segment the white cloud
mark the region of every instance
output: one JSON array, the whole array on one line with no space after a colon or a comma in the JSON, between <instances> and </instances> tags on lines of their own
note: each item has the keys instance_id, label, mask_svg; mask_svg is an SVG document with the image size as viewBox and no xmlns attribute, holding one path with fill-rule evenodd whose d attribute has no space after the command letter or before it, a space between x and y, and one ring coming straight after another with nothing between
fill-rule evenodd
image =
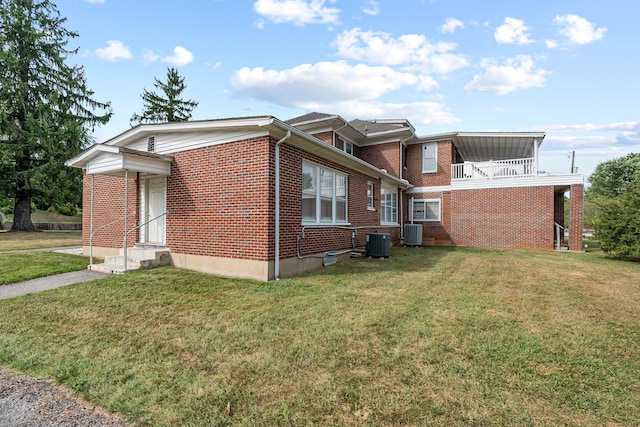
<instances>
[{"instance_id":1,"label":"white cloud","mask_svg":"<svg viewBox=\"0 0 640 427\"><path fill-rule=\"evenodd\" d=\"M430 76L424 76L422 75L418 77L420 80L418 85L417 86L417 90L422 91L429 91L435 88L439 87L439 83L433 78Z\"/></svg>"},{"instance_id":2,"label":"white cloud","mask_svg":"<svg viewBox=\"0 0 640 427\"><path fill-rule=\"evenodd\" d=\"M534 41L529 38L529 28L524 23L524 21L509 17L504 18L504 24L496 28L494 35L495 40L500 44L512 44L516 43L520 45L530 44Z\"/></svg>"},{"instance_id":3,"label":"white cloud","mask_svg":"<svg viewBox=\"0 0 640 427\"><path fill-rule=\"evenodd\" d=\"M337 55L346 58L374 64L393 66L404 66L412 70L419 70L424 73L432 72L441 73L449 73L468 65L468 61L461 55L450 53L458 47L455 43L445 42L432 43L424 35L414 34L403 35L396 39L386 32L362 31L358 28L347 30L338 36L335 42L337 49Z\"/></svg>"},{"instance_id":4,"label":"white cloud","mask_svg":"<svg viewBox=\"0 0 640 427\"><path fill-rule=\"evenodd\" d=\"M307 24L337 24L339 21L339 16L340 10L338 9L324 6L327 0L256 0L253 6L255 12L263 16L276 23L292 23L299 26ZM330 0L331 4L336 0Z\"/></svg>"},{"instance_id":5,"label":"white cloud","mask_svg":"<svg viewBox=\"0 0 640 427\"><path fill-rule=\"evenodd\" d=\"M545 44L547 48L552 49L556 49L559 47L559 43L557 41L553 40L545 40Z\"/></svg>"},{"instance_id":6,"label":"white cloud","mask_svg":"<svg viewBox=\"0 0 640 427\"><path fill-rule=\"evenodd\" d=\"M544 127L540 126L539 130L558 131L583 131L590 132L613 131L640 131L640 122L632 121L628 121L626 122L617 122L606 124L594 124L590 123L573 125L567 125L563 124L546 126Z\"/></svg>"},{"instance_id":7,"label":"white cloud","mask_svg":"<svg viewBox=\"0 0 640 427\"><path fill-rule=\"evenodd\" d=\"M465 86L465 92L495 92L499 95L505 95L514 91L528 89L534 87L543 87L546 83L546 75L551 73L541 68L534 69L534 61L529 55L519 55L515 58L509 59L502 65L498 65L492 60L487 59L483 60L481 65L484 69L484 73L475 75L473 81Z\"/></svg>"},{"instance_id":8,"label":"white cloud","mask_svg":"<svg viewBox=\"0 0 640 427\"><path fill-rule=\"evenodd\" d=\"M351 118L380 118L399 117L408 118L413 124L450 124L461 120L446 109L442 103L430 101L406 103L388 103L375 100L388 93L406 86L416 86L420 90L427 90L438 85L431 77L418 77L412 74L397 71L385 66L351 65L341 61L300 65L286 70L266 70L262 68L243 68L237 71L230 81L231 90L238 96L255 99L283 106L297 108L309 111L325 111Z\"/></svg>"},{"instance_id":9,"label":"white cloud","mask_svg":"<svg viewBox=\"0 0 640 427\"><path fill-rule=\"evenodd\" d=\"M187 64L193 61L194 57L192 53L183 47L181 46L176 46L173 51L175 55L171 56L167 56L161 59L161 61L166 63L170 63L176 66L182 66Z\"/></svg>"},{"instance_id":10,"label":"white cloud","mask_svg":"<svg viewBox=\"0 0 640 427\"><path fill-rule=\"evenodd\" d=\"M303 64L287 70L266 70L260 67L251 69L247 67L238 70L231 79L231 87L236 94L241 96L260 99L282 105L308 109L308 105L360 100L369 100L377 98L387 92L418 83L418 78L412 74L395 71L391 68L382 66L372 67L361 64L353 66L341 61L335 62L321 62L314 64Z\"/></svg>"},{"instance_id":11,"label":"white cloud","mask_svg":"<svg viewBox=\"0 0 640 427\"><path fill-rule=\"evenodd\" d=\"M375 0L368 0L367 4L360 9L366 14L373 16L377 16L378 15L380 11L379 2Z\"/></svg>"},{"instance_id":12,"label":"white cloud","mask_svg":"<svg viewBox=\"0 0 640 427\"><path fill-rule=\"evenodd\" d=\"M146 50L145 54L143 56L143 60L146 62L155 62L159 60L160 59L160 55L159 55L154 52L150 50Z\"/></svg>"},{"instance_id":13,"label":"white cloud","mask_svg":"<svg viewBox=\"0 0 640 427\"><path fill-rule=\"evenodd\" d=\"M354 118L369 119L380 118L406 118L414 125L425 125L452 124L462 121L452 113L441 103L429 101L399 104L395 103L367 103L355 101L356 102L347 102L331 105L317 105L318 108L310 109L317 111L326 111L338 114L343 117L351 119Z\"/></svg>"},{"instance_id":14,"label":"white cloud","mask_svg":"<svg viewBox=\"0 0 640 427\"><path fill-rule=\"evenodd\" d=\"M446 22L442 25L441 29L441 33L445 34L446 33L451 33L455 32L458 28L463 28L465 27L463 22L457 19L451 18L447 18Z\"/></svg>"},{"instance_id":15,"label":"white cloud","mask_svg":"<svg viewBox=\"0 0 640 427\"><path fill-rule=\"evenodd\" d=\"M607 29L603 27L597 28L591 23L585 19L577 15L568 14L570 15L556 16L554 20L554 23L562 27L559 31L567 39L570 44L581 45L587 44L602 38Z\"/></svg>"},{"instance_id":16,"label":"white cloud","mask_svg":"<svg viewBox=\"0 0 640 427\"><path fill-rule=\"evenodd\" d=\"M116 61L120 59L129 59L133 57L129 49L123 45L121 41L115 40L108 40L107 43L107 47L95 49L95 53L99 58L104 59L111 61Z\"/></svg>"}]
</instances>

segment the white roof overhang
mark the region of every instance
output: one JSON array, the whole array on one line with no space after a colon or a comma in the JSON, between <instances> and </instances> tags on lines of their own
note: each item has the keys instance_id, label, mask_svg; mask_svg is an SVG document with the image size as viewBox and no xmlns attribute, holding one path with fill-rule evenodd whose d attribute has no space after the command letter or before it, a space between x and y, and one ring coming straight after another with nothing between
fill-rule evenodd
<instances>
[{"instance_id":1,"label":"white roof overhang","mask_svg":"<svg viewBox=\"0 0 640 427\"><path fill-rule=\"evenodd\" d=\"M124 176L127 172L136 172L153 174L158 175L169 175L171 163L173 159L171 156L162 155L130 149L123 147L117 147L100 144L93 147L65 162L66 166L81 168L85 170L87 174L94 175Z\"/></svg>"},{"instance_id":2,"label":"white roof overhang","mask_svg":"<svg viewBox=\"0 0 640 427\"><path fill-rule=\"evenodd\" d=\"M464 161L477 162L491 160L500 160L530 158L534 158L534 142L539 147L545 137L545 133L541 132L456 132L423 137L419 137L415 142L417 143L434 142L444 140L451 140Z\"/></svg>"}]
</instances>

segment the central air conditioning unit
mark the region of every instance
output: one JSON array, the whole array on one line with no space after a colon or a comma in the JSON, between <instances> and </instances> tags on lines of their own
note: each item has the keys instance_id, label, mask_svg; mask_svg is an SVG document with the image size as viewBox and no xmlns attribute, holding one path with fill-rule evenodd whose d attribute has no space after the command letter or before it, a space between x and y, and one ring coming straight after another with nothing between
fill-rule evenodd
<instances>
[{"instance_id":1,"label":"central air conditioning unit","mask_svg":"<svg viewBox=\"0 0 640 427\"><path fill-rule=\"evenodd\" d=\"M390 256L391 240L390 234L386 233L367 233L366 236L366 252L368 256L375 257L385 257L385 258Z\"/></svg>"},{"instance_id":2,"label":"central air conditioning unit","mask_svg":"<svg viewBox=\"0 0 640 427\"><path fill-rule=\"evenodd\" d=\"M422 224L405 224L404 245L409 246L422 246Z\"/></svg>"}]
</instances>

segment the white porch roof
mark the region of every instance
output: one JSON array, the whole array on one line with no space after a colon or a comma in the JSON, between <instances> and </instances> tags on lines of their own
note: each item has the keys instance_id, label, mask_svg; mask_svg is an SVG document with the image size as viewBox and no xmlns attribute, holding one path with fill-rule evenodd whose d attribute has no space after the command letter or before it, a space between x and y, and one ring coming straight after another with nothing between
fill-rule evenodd
<instances>
[{"instance_id":1,"label":"white porch roof","mask_svg":"<svg viewBox=\"0 0 640 427\"><path fill-rule=\"evenodd\" d=\"M158 175L170 175L170 165L173 160L172 156L163 155L121 147L99 144L68 160L65 164L67 166L81 168L85 169L87 174L91 175L93 174L115 176L125 176L126 171L146 173Z\"/></svg>"},{"instance_id":2,"label":"white porch roof","mask_svg":"<svg viewBox=\"0 0 640 427\"><path fill-rule=\"evenodd\" d=\"M531 158L535 157L535 153L545 137L545 133L541 132L456 132L450 133L421 137L415 142L434 142L448 139L452 140L453 144L464 161L471 162L478 162L490 160L502 160ZM538 145L534 150L534 144Z\"/></svg>"}]
</instances>

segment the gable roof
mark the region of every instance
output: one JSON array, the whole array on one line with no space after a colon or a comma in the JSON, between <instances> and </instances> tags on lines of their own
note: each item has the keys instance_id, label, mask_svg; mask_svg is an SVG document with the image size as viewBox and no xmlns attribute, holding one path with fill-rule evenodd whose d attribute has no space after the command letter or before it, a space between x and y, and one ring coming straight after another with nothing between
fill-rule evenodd
<instances>
[{"instance_id":1,"label":"gable roof","mask_svg":"<svg viewBox=\"0 0 640 427\"><path fill-rule=\"evenodd\" d=\"M334 147L295 127L272 116L253 116L222 119L138 125L100 144L94 146L66 162L67 166L80 167L85 167L95 156L105 154L113 154L152 158L156 161L170 161L171 157L161 155L145 153L125 148L130 144L136 142L139 138L154 135L160 135L164 133L184 133L198 131L202 132L211 131L235 131L242 130L246 135L268 134L277 139L281 139L290 132L287 143L304 151L318 155L326 159L340 164L371 177L381 179L402 188L409 188L413 187L406 180L402 180L362 160ZM124 170L124 167L118 166L118 173Z\"/></svg>"}]
</instances>

